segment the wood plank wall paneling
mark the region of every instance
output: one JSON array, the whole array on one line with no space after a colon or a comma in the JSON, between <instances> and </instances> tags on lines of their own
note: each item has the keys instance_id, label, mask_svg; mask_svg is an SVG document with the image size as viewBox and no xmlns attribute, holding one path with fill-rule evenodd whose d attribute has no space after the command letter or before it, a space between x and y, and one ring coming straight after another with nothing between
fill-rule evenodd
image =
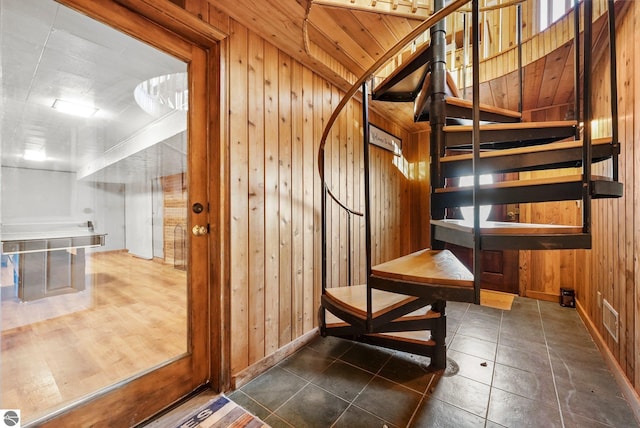
<instances>
[{"instance_id":1,"label":"wood plank wall paneling","mask_svg":"<svg viewBox=\"0 0 640 428\"><path fill-rule=\"evenodd\" d=\"M229 116L231 246L231 375L236 374L274 353L316 327L321 285L320 252L320 184L317 168L317 151L324 124L342 97L341 91L233 19L224 19L219 13L212 17L214 22L228 22ZM428 226L428 214L419 220L412 218L412 200L417 199L428 210L428 185L413 180L395 165L393 153L372 146L371 186L375 212L373 229L375 248L374 264L424 247L428 242L428 231L414 234L408 225ZM331 131L326 148L326 173L330 189L356 211L364 211L361 104L354 100L348 104ZM348 273L347 260L351 255L353 283L364 283L366 270L364 220L353 216L351 229L352 247L350 254L346 241L347 217L334 205L329 206L328 228L329 286L346 285ZM372 112L370 120L379 127L401 138L415 174L425 178L428 155L428 133L418 138L407 133L404 128Z\"/></svg>"},{"instance_id":2,"label":"wood plank wall paneling","mask_svg":"<svg viewBox=\"0 0 640 428\"><path fill-rule=\"evenodd\" d=\"M637 256L640 245L640 232L638 225L640 214L635 208L640 201L638 197L640 191L636 178L640 156L635 148L635 143L640 140L640 83L640 57L635 46L637 31L635 27L640 19L640 4L632 2L629 10L617 27L617 75L619 135L621 150L619 165L620 180L624 182L624 196L620 199L596 201L593 205L593 250L585 253L581 263L590 264L590 269L583 270L578 293L578 298L601 335L606 340L607 346L638 391L640 384L640 374L636 368L638 353L640 319L636 316L638 309L636 287L639 282ZM593 79L595 87L593 95L594 117L604 119L604 126L598 126L597 135L610 133L607 121L610 116L609 62L606 56L594 68ZM619 314L619 337L617 343L602 325L602 308L598 303L598 292L608 301ZM606 162L594 167L593 173L610 175L612 170L611 162Z\"/></svg>"},{"instance_id":3,"label":"wood plank wall paneling","mask_svg":"<svg viewBox=\"0 0 640 428\"><path fill-rule=\"evenodd\" d=\"M253 33L249 33L248 48L248 92L255 95L248 100L248 118L249 158L248 162L249 186L249 210L252 214L249 218L249 262L248 269L249 305L252 309L249 314L249 325L251 337L249 351L249 361L264 358L265 316L265 228L264 220L265 208L265 145L261 142L265 142L264 105L264 97L265 89L263 81L264 71L264 41Z\"/></svg>"},{"instance_id":4,"label":"wood plank wall paneling","mask_svg":"<svg viewBox=\"0 0 640 428\"><path fill-rule=\"evenodd\" d=\"M640 168L640 150L635 150L636 142L640 141L640 82L640 55L635 47L636 23L640 21L640 3L632 1L628 11L617 24L617 72L619 135L621 150L619 161L619 178L624 184L624 196L619 199L594 200L592 225L593 245L592 250L579 250L557 256L559 252L521 251L521 289L528 296L556 298L561 286L569 285L576 289L577 298L636 390L640 392L640 370L635 369L639 359L640 327L637 286L640 282L640 270L638 254L640 254L640 211L636 210L640 203L640 186L636 177ZM610 85L608 56L603 55L599 64L595 64L592 78L594 83L592 103L597 124L593 137L610 135ZM556 217L580 222L580 209L571 202L560 203L550 212L547 204L521 205L521 221L543 221ZM601 305L598 299L598 293L611 304L619 314L619 337L617 343L603 326ZM593 174L611 176L613 163L607 161L594 165Z\"/></svg>"},{"instance_id":5,"label":"wood plank wall paneling","mask_svg":"<svg viewBox=\"0 0 640 428\"><path fill-rule=\"evenodd\" d=\"M249 308L249 273L247 269L249 262L249 210L248 195L249 191L248 180L248 105L246 101L249 97L240 96L236 94L248 94L248 29L232 21L230 27L229 52L229 75L234 77L230 83L229 129L230 163L230 191L231 195L230 218L231 222L230 231L233 243L230 250L231 266L231 324L234 330L231 342L231 372L245 368L249 363L251 340L249 329ZM235 199L234 195L244 196Z\"/></svg>"},{"instance_id":6,"label":"wood plank wall paneling","mask_svg":"<svg viewBox=\"0 0 640 428\"><path fill-rule=\"evenodd\" d=\"M559 302L560 288L576 288L576 281L575 271L577 267L576 256L577 250L534 251L530 250L519 251L520 278L520 295L545 300ZM551 224L582 225L581 209L579 203L575 201L563 201L561 202L554 202L530 204L520 204L520 222ZM560 170L520 173L520 179L532 179L581 173L578 169L573 170Z\"/></svg>"},{"instance_id":7,"label":"wood plank wall paneling","mask_svg":"<svg viewBox=\"0 0 640 428\"><path fill-rule=\"evenodd\" d=\"M480 78L482 82L498 79L512 72L517 69L517 18L515 5L505 8L481 12L481 22L482 26L480 54L481 63L480 68ZM539 32L539 2L527 1L522 3L522 62L525 66L549 54L573 40L574 30L574 24L573 11L569 11L566 15L543 31ZM461 85L463 60L462 39L460 36L456 45L456 50L450 57L454 59L448 66L454 73L456 80ZM593 12L594 20L606 13L607 8L605 0L593 0ZM447 20L447 28L454 28L458 31L462 31L462 14L455 14ZM466 82L471 82L471 71L469 68L466 78ZM468 15L467 24L470 32L470 15ZM468 58L472 57L469 51Z\"/></svg>"}]
</instances>

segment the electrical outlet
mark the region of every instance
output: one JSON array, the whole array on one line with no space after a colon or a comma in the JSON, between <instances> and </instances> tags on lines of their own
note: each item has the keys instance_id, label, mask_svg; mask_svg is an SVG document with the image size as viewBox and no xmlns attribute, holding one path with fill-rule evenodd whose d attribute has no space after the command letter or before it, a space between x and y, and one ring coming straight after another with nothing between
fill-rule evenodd
<instances>
[{"instance_id":1,"label":"electrical outlet","mask_svg":"<svg viewBox=\"0 0 640 428\"><path fill-rule=\"evenodd\" d=\"M599 291L597 291L597 304L598 308L602 308L602 301L603 301L602 297L602 293Z\"/></svg>"}]
</instances>

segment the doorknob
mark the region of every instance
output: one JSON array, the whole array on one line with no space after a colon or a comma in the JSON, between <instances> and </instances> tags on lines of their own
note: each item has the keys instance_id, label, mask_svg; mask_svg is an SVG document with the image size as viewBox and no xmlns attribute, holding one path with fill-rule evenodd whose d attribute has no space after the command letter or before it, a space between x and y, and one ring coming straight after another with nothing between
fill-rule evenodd
<instances>
[{"instance_id":1,"label":"doorknob","mask_svg":"<svg viewBox=\"0 0 640 428\"><path fill-rule=\"evenodd\" d=\"M192 232L194 236L202 236L207 234L208 232L208 227L206 226L198 225L194 225L192 229Z\"/></svg>"}]
</instances>

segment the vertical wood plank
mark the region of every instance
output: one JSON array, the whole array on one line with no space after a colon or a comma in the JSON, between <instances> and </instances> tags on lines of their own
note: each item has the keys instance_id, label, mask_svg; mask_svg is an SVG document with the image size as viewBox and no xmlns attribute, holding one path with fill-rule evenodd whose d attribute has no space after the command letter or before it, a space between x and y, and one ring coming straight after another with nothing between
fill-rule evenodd
<instances>
[{"instance_id":1,"label":"vertical wood plank","mask_svg":"<svg viewBox=\"0 0 640 428\"><path fill-rule=\"evenodd\" d=\"M358 119L354 117L355 111L354 102L350 102L347 108L345 125L346 151L346 175L347 179L346 186L346 196L347 206L352 209L355 208L355 199L354 190L355 182L359 180L354 174L354 128L355 124L359 123ZM349 263L346 265L348 277L350 275L352 282L354 277L354 272L353 261L355 253L355 247L356 243L354 237L354 232L353 227L355 223L355 217L349 216L345 219L348 222L347 227L349 233L349 237L351 243L350 248L347 248L347 255Z\"/></svg>"},{"instance_id":2,"label":"vertical wood plank","mask_svg":"<svg viewBox=\"0 0 640 428\"><path fill-rule=\"evenodd\" d=\"M264 98L264 40L253 33L249 33L248 46L248 94L253 95L247 97L248 102L249 174L249 228L248 232L249 244L248 252L249 262L249 363L253 363L265 356L265 221L265 180L264 161L265 149Z\"/></svg>"},{"instance_id":3,"label":"vertical wood plank","mask_svg":"<svg viewBox=\"0 0 640 428\"><path fill-rule=\"evenodd\" d=\"M292 212L291 170L292 144L291 71L291 58L280 50L279 55L279 73L278 77L279 89L278 115L279 119L279 159L278 177L279 185L279 208L278 212L280 233L279 266L280 291L279 298L279 346L284 346L292 340L292 290L291 286L292 280L292 228L291 224Z\"/></svg>"},{"instance_id":4,"label":"vertical wood plank","mask_svg":"<svg viewBox=\"0 0 640 428\"><path fill-rule=\"evenodd\" d=\"M304 285L303 292L303 323L302 328L304 334L314 327L315 316L314 301L317 295L314 285L314 226L315 221L314 212L314 177L318 175L314 164L315 154L314 145L315 137L314 133L315 117L314 83L312 71L307 68L302 69L302 109L303 127L302 132L303 138L301 142L302 148L302 198L303 232L302 236L303 244L303 276L302 281Z\"/></svg>"},{"instance_id":5,"label":"vertical wood plank","mask_svg":"<svg viewBox=\"0 0 640 428\"><path fill-rule=\"evenodd\" d=\"M279 160L279 116L278 112L279 90L278 80L279 70L278 50L271 44L265 42L264 51L264 98L265 120L265 215L265 352L268 356L279 348L279 327L280 261L279 247L280 235L278 215L279 205L279 180L278 176Z\"/></svg>"},{"instance_id":6,"label":"vertical wood plank","mask_svg":"<svg viewBox=\"0 0 640 428\"><path fill-rule=\"evenodd\" d=\"M352 129L353 149L353 173L355 178L353 188L353 209L359 212L364 212L362 200L362 190L364 186L363 179L362 159L363 129L366 124L362 123L362 105L358 105L358 108L354 109L354 113ZM365 284L364 273L362 269L363 264L361 260L365 258L365 249L361 225L364 224L362 217L354 216L352 228L353 228L353 278L354 284Z\"/></svg>"},{"instance_id":7,"label":"vertical wood plank","mask_svg":"<svg viewBox=\"0 0 640 428\"><path fill-rule=\"evenodd\" d=\"M331 202L331 225L330 234L328 238L331 239L331 253L332 268L330 271L332 279L332 286L336 287L342 285L340 276L341 268L343 269L340 250L342 245L340 231L342 212L337 203ZM331 186L332 190L337 197L341 197L340 166L340 156L341 152L340 143L341 134L340 121L339 117L334 124L332 129L330 142L331 146ZM336 107L340 100L340 96L336 87L330 86L330 100L329 107L331 111Z\"/></svg>"},{"instance_id":8,"label":"vertical wood plank","mask_svg":"<svg viewBox=\"0 0 640 428\"><path fill-rule=\"evenodd\" d=\"M324 129L323 102L323 91L324 83L317 75L313 75L313 154L313 171L313 235L314 301L313 309L319 308L322 289L322 260L321 247L322 243L321 230L322 219L321 218L321 203L322 185L318 171L318 160L316 154L318 153L321 136Z\"/></svg>"},{"instance_id":9,"label":"vertical wood plank","mask_svg":"<svg viewBox=\"0 0 640 428\"><path fill-rule=\"evenodd\" d=\"M623 33L616 37L616 42L622 53L622 67L618 69L618 77L617 82L622 82L622 86L617 85L618 96L622 101L617 104L622 106L624 112L619 115L620 129L624 129L624 133L620 133L621 154L624 158L625 167L621 172L621 178L625 184L624 210L625 224L625 256L624 263L621 269L624 273L623 282L625 291L626 361L626 374L633 381L636 375L636 347L638 342L635 338L636 318L635 301L636 297L634 277L634 262L635 258L634 247L634 214L635 208L633 194L629 195L630 187L635 188L634 147L634 130L635 122L634 113L639 110L634 109L634 103L637 103L640 99L634 97L638 85L635 84L633 62L638 56L635 52L633 39L630 39Z\"/></svg>"},{"instance_id":10,"label":"vertical wood plank","mask_svg":"<svg viewBox=\"0 0 640 428\"><path fill-rule=\"evenodd\" d=\"M230 209L231 217L231 236L233 236L231 248L231 322L235 331L231 341L231 348L233 357L230 369L234 372L247 366L249 357L248 340L248 249L248 133L247 129L248 117L247 106L243 99L248 92L247 83L247 29L232 21L230 45L231 53L230 73L234 78L230 85L230 92L242 96L231 97L229 118L230 122L230 161L234 166L230 172L230 184L232 196Z\"/></svg>"},{"instance_id":11,"label":"vertical wood plank","mask_svg":"<svg viewBox=\"0 0 640 428\"><path fill-rule=\"evenodd\" d=\"M304 200L303 161L304 124L303 101L303 76L301 64L295 61L291 61L291 119L293 130L291 149L292 154L291 161L291 190L292 194L291 201L292 218L291 227L292 283L291 282L292 304L292 338L300 337L303 332L304 283L303 278L304 243Z\"/></svg>"},{"instance_id":12,"label":"vertical wood plank","mask_svg":"<svg viewBox=\"0 0 640 428\"><path fill-rule=\"evenodd\" d=\"M348 207L350 204L349 185L353 179L348 174L348 170L347 166L348 162L347 155L349 145L347 134L348 122L352 108L352 102L349 102L345 107L339 117L336 126L337 132L338 143L339 162L337 166L339 179L339 198ZM349 267L347 263L348 259L347 218L346 211L340 207L338 211L339 221L338 235L339 249L339 285L343 286L347 285L348 271ZM338 100L342 97L338 94Z\"/></svg>"},{"instance_id":13,"label":"vertical wood plank","mask_svg":"<svg viewBox=\"0 0 640 428\"><path fill-rule=\"evenodd\" d=\"M638 293L637 288L640 283L640 257L636 257L640 252L640 212L635 208L640 206L640 185L635 183L635 178L636 172L640 173L640 150L633 149L633 156L629 161L630 168L633 168L631 173L634 178L633 184L631 189L628 181L625 190L626 197L633 197L633 251L634 255L633 260L633 282L635 286L634 294L633 298L634 302L634 364L635 370L633 378L636 391L640 390L640 352L637 351L640 344L640 301L640 293ZM633 88L630 88L633 94L633 105L634 117L632 129L633 139L634 142L640 141L640 124L637 116L640 111L640 84L633 83ZM628 63L631 65L626 67L630 74L629 79L634 82L640 79L640 58L635 49L627 49L632 53ZM634 22L640 22L640 5L634 2L632 9L628 12L631 18L626 18ZM621 35L619 39L629 37L630 30L625 31L627 32L620 31ZM632 144L631 141L625 141L625 144Z\"/></svg>"}]
</instances>

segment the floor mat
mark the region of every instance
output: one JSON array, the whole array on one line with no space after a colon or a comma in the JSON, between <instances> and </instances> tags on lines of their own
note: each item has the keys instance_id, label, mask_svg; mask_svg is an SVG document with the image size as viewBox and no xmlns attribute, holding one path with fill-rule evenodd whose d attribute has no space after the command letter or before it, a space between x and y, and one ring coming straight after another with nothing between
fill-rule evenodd
<instances>
[{"instance_id":1,"label":"floor mat","mask_svg":"<svg viewBox=\"0 0 640 428\"><path fill-rule=\"evenodd\" d=\"M269 428L269 426L258 418L250 413L240 406L224 396L220 396L195 411L193 415L183 420L176 428L181 428L186 427L193 428L197 427L206 428L232 428Z\"/></svg>"},{"instance_id":2,"label":"floor mat","mask_svg":"<svg viewBox=\"0 0 640 428\"><path fill-rule=\"evenodd\" d=\"M490 290L486 290L482 289L480 295L480 305L490 307L503 310L511 310L512 305L515 295L513 294Z\"/></svg>"}]
</instances>

